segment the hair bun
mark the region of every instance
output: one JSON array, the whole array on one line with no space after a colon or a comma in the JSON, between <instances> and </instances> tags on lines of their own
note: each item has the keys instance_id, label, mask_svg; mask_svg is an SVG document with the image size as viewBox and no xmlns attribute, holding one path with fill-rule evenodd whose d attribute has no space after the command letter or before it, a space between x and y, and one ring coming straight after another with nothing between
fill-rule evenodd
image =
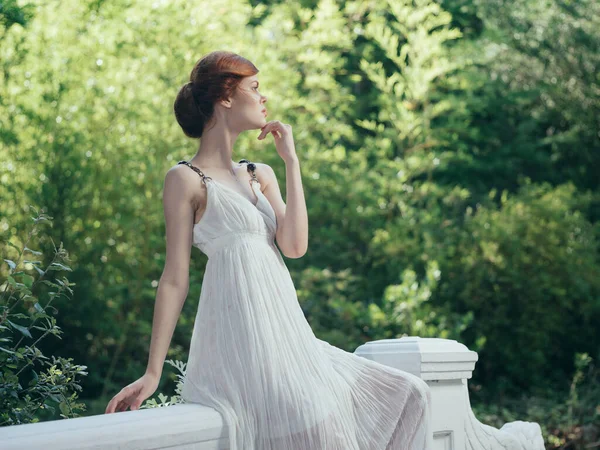
<instances>
[{"instance_id":1,"label":"hair bun","mask_svg":"<svg viewBox=\"0 0 600 450\"><path fill-rule=\"evenodd\" d=\"M180 88L173 105L175 117L187 137L201 138L205 125L213 118L215 102L232 97L242 78L257 74L258 70L250 61L235 53L226 51L214 51L201 58L194 67L191 73L190 80Z\"/></svg>"}]
</instances>

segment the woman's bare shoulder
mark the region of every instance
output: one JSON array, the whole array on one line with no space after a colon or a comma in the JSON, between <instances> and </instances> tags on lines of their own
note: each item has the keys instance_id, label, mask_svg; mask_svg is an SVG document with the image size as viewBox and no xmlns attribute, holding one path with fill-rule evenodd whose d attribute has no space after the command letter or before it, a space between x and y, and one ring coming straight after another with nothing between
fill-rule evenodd
<instances>
[{"instance_id":1,"label":"woman's bare shoulder","mask_svg":"<svg viewBox=\"0 0 600 450\"><path fill-rule=\"evenodd\" d=\"M167 193L182 197L192 203L195 207L202 206L207 200L206 189L202 188L203 183L200 176L193 170L184 164L178 164L171 167L167 172L165 176L164 189L165 194Z\"/></svg>"},{"instance_id":2,"label":"woman's bare shoulder","mask_svg":"<svg viewBox=\"0 0 600 450\"><path fill-rule=\"evenodd\" d=\"M263 192L271 184L276 184L277 182L276 176L274 170L268 164L259 162L255 162L256 167L255 172L257 178L261 186Z\"/></svg>"}]
</instances>

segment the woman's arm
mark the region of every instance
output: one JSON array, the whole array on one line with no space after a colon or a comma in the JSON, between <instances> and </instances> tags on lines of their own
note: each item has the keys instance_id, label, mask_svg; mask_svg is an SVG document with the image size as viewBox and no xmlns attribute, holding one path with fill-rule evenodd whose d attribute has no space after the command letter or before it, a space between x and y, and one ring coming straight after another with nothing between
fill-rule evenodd
<instances>
[{"instance_id":1,"label":"woman's arm","mask_svg":"<svg viewBox=\"0 0 600 450\"><path fill-rule=\"evenodd\" d=\"M273 170L269 165L262 163L257 163L257 173L263 177L265 187L263 193L268 199L275 212L277 219L277 228L276 237L277 243L283 254L289 258L300 258L306 253L308 245L308 217L301 177L300 167L298 158L289 158L286 162L286 202L283 201L277 179Z\"/></svg>"},{"instance_id":2,"label":"woman's arm","mask_svg":"<svg viewBox=\"0 0 600 450\"><path fill-rule=\"evenodd\" d=\"M157 390L169 345L184 302L187 296L189 285L189 264L191 249L194 215L194 198L192 185L199 180L188 178L198 176L192 172L188 173L180 166L176 166L166 173L163 194L163 202L166 225L166 262L159 284L155 302L149 360L145 374L137 380L121 389L109 402L105 410L106 414L128 410L138 410L143 402ZM206 190L202 190L204 198L199 198L197 202L206 202Z\"/></svg>"},{"instance_id":3,"label":"woman's arm","mask_svg":"<svg viewBox=\"0 0 600 450\"><path fill-rule=\"evenodd\" d=\"M174 330L189 290L189 270L194 220L194 196L189 177L193 176L199 179L193 181L201 182L196 174L181 166L177 166L170 169L165 176L163 195L163 205L166 224L166 257L164 269L160 279L155 302L149 358L146 373L160 377ZM202 190L205 195L207 190Z\"/></svg>"}]
</instances>

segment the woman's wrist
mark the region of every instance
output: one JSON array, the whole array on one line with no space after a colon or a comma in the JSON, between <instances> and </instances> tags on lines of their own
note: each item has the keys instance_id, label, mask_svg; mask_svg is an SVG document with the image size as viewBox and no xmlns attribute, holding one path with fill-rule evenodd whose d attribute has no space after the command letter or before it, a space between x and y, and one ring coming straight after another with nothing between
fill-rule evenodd
<instances>
[{"instance_id":1,"label":"woman's wrist","mask_svg":"<svg viewBox=\"0 0 600 450\"><path fill-rule=\"evenodd\" d=\"M160 380L161 374L151 370L146 370L145 375L149 377L153 378L157 380Z\"/></svg>"},{"instance_id":2,"label":"woman's wrist","mask_svg":"<svg viewBox=\"0 0 600 450\"><path fill-rule=\"evenodd\" d=\"M284 161L286 165L292 165L299 164L299 161L297 156L293 156L295 157L289 158Z\"/></svg>"}]
</instances>

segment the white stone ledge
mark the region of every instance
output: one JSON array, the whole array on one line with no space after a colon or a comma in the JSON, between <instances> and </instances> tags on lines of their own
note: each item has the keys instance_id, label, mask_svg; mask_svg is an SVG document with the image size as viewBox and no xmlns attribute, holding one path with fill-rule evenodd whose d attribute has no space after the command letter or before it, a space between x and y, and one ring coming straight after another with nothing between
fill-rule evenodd
<instances>
[{"instance_id":1,"label":"white stone ledge","mask_svg":"<svg viewBox=\"0 0 600 450\"><path fill-rule=\"evenodd\" d=\"M221 415L212 408L194 404L179 404L174 406L147 409L29 424L11 426L0 429L0 449L5 450L28 449L60 450L67 449L95 450L108 449L146 450L155 449L193 449L197 450L222 449L227 448L227 434Z\"/></svg>"},{"instance_id":2,"label":"white stone ledge","mask_svg":"<svg viewBox=\"0 0 600 450\"><path fill-rule=\"evenodd\" d=\"M467 386L478 357L476 353L454 340L412 337L406 337L399 339L388 339L366 343L355 350L357 355L409 372L425 380L431 388L434 438L434 450L545 450L540 427L537 423L517 421L506 424L499 430L479 422L471 410ZM30 450L34 449L55 450L140 450L163 449L194 450L228 449L228 433L220 414L214 409L196 404L179 404L173 406L14 426L0 428L0 450Z\"/></svg>"}]
</instances>

